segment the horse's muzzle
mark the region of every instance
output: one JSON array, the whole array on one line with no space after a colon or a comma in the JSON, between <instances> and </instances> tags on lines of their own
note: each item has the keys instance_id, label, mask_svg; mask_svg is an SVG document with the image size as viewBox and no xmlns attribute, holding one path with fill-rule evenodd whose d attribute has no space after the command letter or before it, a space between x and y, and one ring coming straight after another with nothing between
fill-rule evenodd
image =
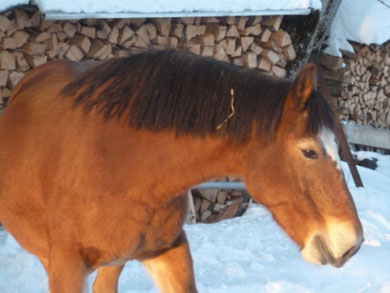
<instances>
[{"instance_id":1,"label":"horse's muzzle","mask_svg":"<svg viewBox=\"0 0 390 293\"><path fill-rule=\"evenodd\" d=\"M346 250L346 252L339 257L337 258L334 257L327 244L327 242L322 236L318 235L313 238L313 242L312 244L320 253L320 263L324 265L329 263L333 266L338 268L343 266L354 254L356 254L364 240L363 236L361 238L356 245L353 246Z\"/></svg>"}]
</instances>

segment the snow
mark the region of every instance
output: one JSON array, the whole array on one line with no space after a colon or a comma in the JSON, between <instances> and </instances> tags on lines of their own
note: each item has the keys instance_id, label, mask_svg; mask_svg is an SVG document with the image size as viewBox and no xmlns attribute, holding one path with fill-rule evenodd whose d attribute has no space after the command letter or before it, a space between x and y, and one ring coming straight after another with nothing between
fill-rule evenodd
<instances>
[{"instance_id":1,"label":"snow","mask_svg":"<svg viewBox=\"0 0 390 293\"><path fill-rule=\"evenodd\" d=\"M15 6L20 5L25 5L29 4L29 0L0 0L0 12L3 11L7 10Z\"/></svg>"},{"instance_id":2,"label":"snow","mask_svg":"<svg viewBox=\"0 0 390 293\"><path fill-rule=\"evenodd\" d=\"M328 48L325 49L325 53L336 56L341 56L339 49L341 49L353 52L353 49L347 40L353 41L366 44L382 44L390 39L390 0L361 0L357 2L356 0L342 0L341 4L333 21L330 30L330 35L327 41Z\"/></svg>"},{"instance_id":3,"label":"snow","mask_svg":"<svg viewBox=\"0 0 390 293\"><path fill-rule=\"evenodd\" d=\"M45 0L36 0L34 1L42 12L53 11L61 11L67 13L122 13L126 12L139 13L162 13L185 12L234 12L253 11L276 10L286 10L309 9L307 8L318 9L322 8L320 0L295 0L297 1L283 0L272 1L266 0L216 0L212 1L208 0L200 0L196 1L188 0L115 0L108 1L104 0L69 0L65 1Z\"/></svg>"},{"instance_id":4,"label":"snow","mask_svg":"<svg viewBox=\"0 0 390 293\"><path fill-rule=\"evenodd\" d=\"M339 270L330 266L318 266L309 264L303 261L296 246L273 220L267 210L258 205L254 205L241 217L223 221L215 224L198 224L185 226L193 255L197 285L200 293L270 292L268 293L307 292L342 293L346 292L377 293L390 293L390 157L368 152L358 152L357 155L360 159L374 157L378 159L378 167L375 171L362 167L358 168L366 188L356 188L346 164L342 162L347 182L356 204L365 233L365 241L358 253ZM0 233L0 292L9 293L30 293L47 292L47 280L44 270L36 258L22 250L9 234ZM123 293L154 293L158 292L140 264L136 262L128 262L120 278L119 291ZM89 288L94 276L89 277Z\"/></svg>"}]
</instances>

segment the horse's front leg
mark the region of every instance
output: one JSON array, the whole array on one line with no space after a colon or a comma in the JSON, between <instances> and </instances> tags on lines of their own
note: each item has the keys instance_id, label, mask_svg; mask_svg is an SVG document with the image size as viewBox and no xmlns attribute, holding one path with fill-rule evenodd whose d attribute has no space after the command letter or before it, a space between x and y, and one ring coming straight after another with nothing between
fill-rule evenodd
<instances>
[{"instance_id":1,"label":"horse's front leg","mask_svg":"<svg viewBox=\"0 0 390 293\"><path fill-rule=\"evenodd\" d=\"M66 247L61 246L57 247L53 245L50 249L50 254L47 271L48 271L49 285L50 293L80 293L84 292L85 282L87 276L89 272L84 260L76 248L70 246Z\"/></svg>"},{"instance_id":2,"label":"horse's front leg","mask_svg":"<svg viewBox=\"0 0 390 293\"><path fill-rule=\"evenodd\" d=\"M162 293L195 293L197 292L195 283L192 260L186 236L183 230L180 235L171 248L152 258L142 261L143 264L153 280Z\"/></svg>"},{"instance_id":3,"label":"horse's front leg","mask_svg":"<svg viewBox=\"0 0 390 293\"><path fill-rule=\"evenodd\" d=\"M97 274L95 280L93 284L93 293L117 293L118 291L118 280L124 266L125 265L120 265L118 266L114 266L100 267L97 272Z\"/></svg>"}]
</instances>

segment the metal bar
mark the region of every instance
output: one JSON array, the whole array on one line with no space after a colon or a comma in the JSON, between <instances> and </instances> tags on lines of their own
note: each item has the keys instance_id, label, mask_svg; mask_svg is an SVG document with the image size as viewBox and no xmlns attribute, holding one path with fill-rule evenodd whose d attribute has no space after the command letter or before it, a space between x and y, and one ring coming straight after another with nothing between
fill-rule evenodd
<instances>
[{"instance_id":1,"label":"metal bar","mask_svg":"<svg viewBox=\"0 0 390 293\"><path fill-rule=\"evenodd\" d=\"M242 11L238 12L230 11L211 12L204 11L194 12L164 12L160 13L156 12L150 13L139 13L135 12L121 13L67 13L59 11L42 11L42 13L45 13L45 18L55 20L75 19L98 18L165 18L196 17L214 17L237 16L260 16L283 15L307 15L311 13L311 9L298 9L294 10L270 10L248 11Z\"/></svg>"},{"instance_id":2,"label":"metal bar","mask_svg":"<svg viewBox=\"0 0 390 293\"><path fill-rule=\"evenodd\" d=\"M241 190L246 189L245 183L243 182L213 182L209 181L195 186L190 189L236 189Z\"/></svg>"},{"instance_id":3,"label":"metal bar","mask_svg":"<svg viewBox=\"0 0 390 293\"><path fill-rule=\"evenodd\" d=\"M344 156L347 162L353 178L356 187L363 187L363 183L360 176L350 150L349 146L339 119L339 116L337 112L334 104L331 97L329 89L326 84L326 83L319 60L317 55L312 55L310 60L316 64L317 68L317 74L319 85L319 90L328 101L335 115L335 133L338 140L340 144L342 153Z\"/></svg>"}]
</instances>

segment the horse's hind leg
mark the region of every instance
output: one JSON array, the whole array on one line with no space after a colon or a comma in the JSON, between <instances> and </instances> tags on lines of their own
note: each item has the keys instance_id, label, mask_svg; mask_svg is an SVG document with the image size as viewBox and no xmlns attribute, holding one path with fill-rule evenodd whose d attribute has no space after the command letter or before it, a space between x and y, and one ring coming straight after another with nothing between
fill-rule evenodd
<instances>
[{"instance_id":1,"label":"horse's hind leg","mask_svg":"<svg viewBox=\"0 0 390 293\"><path fill-rule=\"evenodd\" d=\"M93 284L93 293L117 293L118 291L118 280L124 266L125 265L122 265L118 266L113 266L101 267L98 269L96 278Z\"/></svg>"},{"instance_id":2,"label":"horse's hind leg","mask_svg":"<svg viewBox=\"0 0 390 293\"><path fill-rule=\"evenodd\" d=\"M193 293L197 292L195 284L192 259L190 253L188 243L184 231L182 233L171 248L152 258L145 260L142 262L151 277L159 289L164 293Z\"/></svg>"},{"instance_id":3,"label":"horse's hind leg","mask_svg":"<svg viewBox=\"0 0 390 293\"><path fill-rule=\"evenodd\" d=\"M82 293L84 290L86 278L88 274L88 270L84 261L79 252L75 249L70 248L66 248L62 247L51 247L48 269L49 285L50 293Z\"/></svg>"}]
</instances>

